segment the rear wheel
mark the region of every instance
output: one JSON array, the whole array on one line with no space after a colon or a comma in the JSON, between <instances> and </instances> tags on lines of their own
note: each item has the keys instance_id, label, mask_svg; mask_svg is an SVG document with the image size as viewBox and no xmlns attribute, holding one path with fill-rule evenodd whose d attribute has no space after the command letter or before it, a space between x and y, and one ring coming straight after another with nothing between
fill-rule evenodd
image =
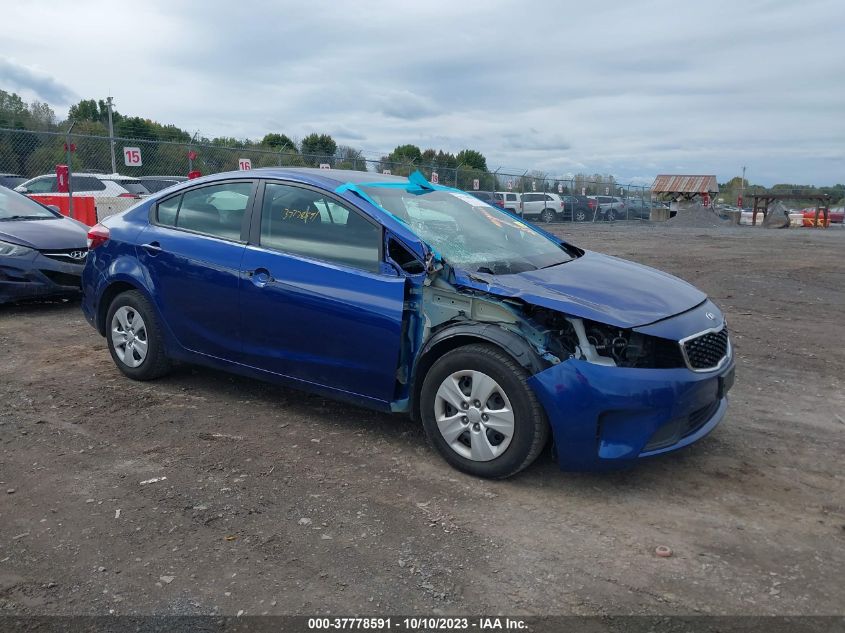
<instances>
[{"instance_id":1,"label":"rear wheel","mask_svg":"<svg viewBox=\"0 0 845 633\"><path fill-rule=\"evenodd\" d=\"M172 366L165 353L163 339L156 313L147 299L139 292L134 290L121 293L112 301L107 314L107 344L113 360L122 373L135 380L150 380L166 374Z\"/></svg>"},{"instance_id":2,"label":"rear wheel","mask_svg":"<svg viewBox=\"0 0 845 633\"><path fill-rule=\"evenodd\" d=\"M556 213L551 209L546 208L542 212L540 217L541 221L545 223L549 223L553 222L556 218Z\"/></svg>"},{"instance_id":3,"label":"rear wheel","mask_svg":"<svg viewBox=\"0 0 845 633\"><path fill-rule=\"evenodd\" d=\"M575 221L580 222L586 221L587 217L587 215L585 211L581 210L577 210L576 212L575 210L574 217Z\"/></svg>"},{"instance_id":4,"label":"rear wheel","mask_svg":"<svg viewBox=\"0 0 845 633\"><path fill-rule=\"evenodd\" d=\"M535 460L547 442L549 429L544 411L526 382L528 373L506 353L493 345L475 344L452 350L436 361L424 378L420 399L421 415L426 434L430 442L451 465L473 475L489 478L505 478L519 472Z\"/></svg>"},{"instance_id":5,"label":"rear wheel","mask_svg":"<svg viewBox=\"0 0 845 633\"><path fill-rule=\"evenodd\" d=\"M607 211L606 216L607 221L613 222L616 218L616 211L612 208Z\"/></svg>"}]
</instances>

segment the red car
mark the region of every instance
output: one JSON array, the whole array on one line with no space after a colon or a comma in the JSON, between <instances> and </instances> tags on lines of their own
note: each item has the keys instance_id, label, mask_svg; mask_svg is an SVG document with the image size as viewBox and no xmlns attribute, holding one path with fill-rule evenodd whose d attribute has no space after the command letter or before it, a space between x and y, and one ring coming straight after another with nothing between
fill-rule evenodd
<instances>
[{"instance_id":1,"label":"red car","mask_svg":"<svg viewBox=\"0 0 845 633\"><path fill-rule=\"evenodd\" d=\"M845 219L845 209L841 207L828 210L829 223L842 223ZM814 208L806 208L801 210L803 217L803 226L808 227L814 226L816 209ZM824 221L824 216L823 212L819 212L818 224L822 225Z\"/></svg>"}]
</instances>

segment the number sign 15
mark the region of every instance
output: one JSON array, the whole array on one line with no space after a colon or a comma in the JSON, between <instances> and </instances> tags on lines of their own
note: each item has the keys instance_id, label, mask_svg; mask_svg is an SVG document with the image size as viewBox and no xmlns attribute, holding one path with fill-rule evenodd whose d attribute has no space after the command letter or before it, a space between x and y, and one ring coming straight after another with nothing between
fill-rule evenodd
<instances>
[{"instance_id":1,"label":"number sign 15","mask_svg":"<svg viewBox=\"0 0 845 633\"><path fill-rule=\"evenodd\" d=\"M142 166L141 149L137 147L125 147L123 151L126 166Z\"/></svg>"}]
</instances>

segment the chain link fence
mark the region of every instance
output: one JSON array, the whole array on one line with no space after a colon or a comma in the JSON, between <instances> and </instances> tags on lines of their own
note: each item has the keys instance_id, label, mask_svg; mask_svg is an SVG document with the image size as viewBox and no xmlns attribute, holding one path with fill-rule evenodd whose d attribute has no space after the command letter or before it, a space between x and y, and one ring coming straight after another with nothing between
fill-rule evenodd
<instances>
[{"instance_id":1,"label":"chain link fence","mask_svg":"<svg viewBox=\"0 0 845 633\"><path fill-rule=\"evenodd\" d=\"M117 173L131 177L156 176L187 177L192 171L204 175L228 171L266 167L323 167L375 172L406 176L419 169L430 181L461 189L531 220L540 222L585 221L648 220L655 205L648 187L630 184L620 184L610 177L556 177L537 172L509 173L501 170L485 171L466 165L398 163L380 159L365 158L362 153L344 147L333 155L305 154L286 148L280 151L254 146L237 147L205 143L104 137L81 134L0 128L0 174L16 175L26 179L54 174L57 163L69 165L72 174L94 173L105 174Z\"/></svg>"}]
</instances>

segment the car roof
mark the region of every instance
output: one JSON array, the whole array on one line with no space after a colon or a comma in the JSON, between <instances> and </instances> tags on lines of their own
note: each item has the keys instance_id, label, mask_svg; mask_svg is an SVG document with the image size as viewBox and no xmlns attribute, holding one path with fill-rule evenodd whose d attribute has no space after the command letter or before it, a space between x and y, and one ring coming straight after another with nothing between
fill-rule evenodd
<instances>
[{"instance_id":1,"label":"car roof","mask_svg":"<svg viewBox=\"0 0 845 633\"><path fill-rule=\"evenodd\" d=\"M138 180L138 177L124 175L115 173L111 174L92 172L73 172L71 175L75 177L91 177L106 180L114 180L118 181L125 180ZM56 177L56 173L50 173L46 174L42 174L31 178L30 180L33 180L37 178Z\"/></svg>"},{"instance_id":2,"label":"car roof","mask_svg":"<svg viewBox=\"0 0 845 633\"><path fill-rule=\"evenodd\" d=\"M264 178L275 178L300 182L306 184L310 184L330 189L334 189L343 184L349 183L366 185L373 183L407 183L409 178L362 171L310 168L294 168L268 167L266 168L257 168L247 171L232 171L213 174L188 181L193 184L207 183L234 178L246 178L258 176Z\"/></svg>"}]
</instances>

